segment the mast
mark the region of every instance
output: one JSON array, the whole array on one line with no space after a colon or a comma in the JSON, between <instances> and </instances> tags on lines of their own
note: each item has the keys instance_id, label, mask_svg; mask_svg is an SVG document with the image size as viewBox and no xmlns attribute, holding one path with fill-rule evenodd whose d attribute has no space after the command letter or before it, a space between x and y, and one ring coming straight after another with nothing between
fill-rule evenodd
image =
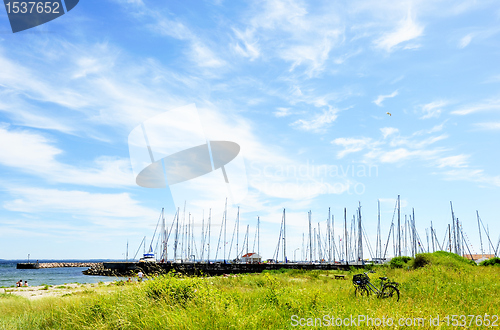
<instances>
[{"instance_id":1,"label":"mast","mask_svg":"<svg viewBox=\"0 0 500 330\"><path fill-rule=\"evenodd\" d=\"M346 214L346 208L344 208L344 234L345 252L345 260L347 266L348 264L348 245L347 241L348 239Z\"/></svg>"},{"instance_id":2,"label":"mast","mask_svg":"<svg viewBox=\"0 0 500 330\"><path fill-rule=\"evenodd\" d=\"M189 212L188 216L187 233L187 260L191 260L190 259L192 253L191 252L191 213Z\"/></svg>"},{"instance_id":3,"label":"mast","mask_svg":"<svg viewBox=\"0 0 500 330\"><path fill-rule=\"evenodd\" d=\"M283 210L283 259L284 263L287 263L286 248L286 222L285 207Z\"/></svg>"},{"instance_id":4,"label":"mast","mask_svg":"<svg viewBox=\"0 0 500 330\"><path fill-rule=\"evenodd\" d=\"M225 205L224 218L224 260L226 260L226 249L227 241L226 237L227 231L227 197L226 199Z\"/></svg>"},{"instance_id":5,"label":"mast","mask_svg":"<svg viewBox=\"0 0 500 330\"><path fill-rule=\"evenodd\" d=\"M451 231L450 224L448 224L448 239L450 246L450 253L451 251Z\"/></svg>"},{"instance_id":6,"label":"mast","mask_svg":"<svg viewBox=\"0 0 500 330\"><path fill-rule=\"evenodd\" d=\"M204 213L204 209L203 208L202 215L202 230L201 247L201 251L200 260L203 261L205 254L205 240L206 242L205 229Z\"/></svg>"},{"instance_id":7,"label":"mast","mask_svg":"<svg viewBox=\"0 0 500 330\"><path fill-rule=\"evenodd\" d=\"M431 222L431 236L432 244L433 252L435 252L434 234L433 225L432 220Z\"/></svg>"},{"instance_id":8,"label":"mast","mask_svg":"<svg viewBox=\"0 0 500 330\"><path fill-rule=\"evenodd\" d=\"M417 255L417 234L415 221L415 217L414 208L412 208L412 212L413 214L412 218L413 236L413 245L414 255L413 255L414 257L416 253Z\"/></svg>"},{"instance_id":9,"label":"mast","mask_svg":"<svg viewBox=\"0 0 500 330\"><path fill-rule=\"evenodd\" d=\"M330 212L330 207L329 207L327 223L327 230L328 248L328 262L331 263L332 256L331 253L331 234L330 221L331 217Z\"/></svg>"},{"instance_id":10,"label":"mast","mask_svg":"<svg viewBox=\"0 0 500 330\"><path fill-rule=\"evenodd\" d=\"M452 218L452 222L453 238L453 242L454 252L455 254L459 254L457 244L457 239L455 223L455 218L453 208L452 206L452 202L450 201L451 210ZM450 251L451 253L451 250Z\"/></svg>"},{"instance_id":11,"label":"mast","mask_svg":"<svg viewBox=\"0 0 500 330\"><path fill-rule=\"evenodd\" d=\"M376 258L380 260L378 260L380 263L381 255L381 243L380 224L380 200L377 200L378 204L378 221L377 230L376 249Z\"/></svg>"},{"instance_id":12,"label":"mast","mask_svg":"<svg viewBox=\"0 0 500 330\"><path fill-rule=\"evenodd\" d=\"M484 254L483 245L481 231L479 215L477 210L476 210L478 225L480 240L481 248L481 252L483 258L484 256Z\"/></svg>"},{"instance_id":13,"label":"mast","mask_svg":"<svg viewBox=\"0 0 500 330\"><path fill-rule=\"evenodd\" d=\"M332 225L332 236L331 236L333 252L333 262L335 263L336 258L335 257L336 247L335 242L335 238L334 221L334 216L332 213L331 217Z\"/></svg>"},{"instance_id":14,"label":"mast","mask_svg":"<svg viewBox=\"0 0 500 330\"><path fill-rule=\"evenodd\" d=\"M236 239L237 237L236 244L236 260L238 260L239 248L239 207L238 205L237 218L237 235Z\"/></svg>"},{"instance_id":15,"label":"mast","mask_svg":"<svg viewBox=\"0 0 500 330\"><path fill-rule=\"evenodd\" d=\"M401 235L400 218L400 195L398 195L398 248L397 250L399 258L401 255Z\"/></svg>"},{"instance_id":16,"label":"mast","mask_svg":"<svg viewBox=\"0 0 500 330\"><path fill-rule=\"evenodd\" d=\"M316 228L312 229L314 230L314 238L313 236L314 242L313 246L314 250L313 252L314 258L315 262L316 261L317 255L316 253L317 249L317 237Z\"/></svg>"},{"instance_id":17,"label":"mast","mask_svg":"<svg viewBox=\"0 0 500 330\"><path fill-rule=\"evenodd\" d=\"M320 263L322 263L323 257L321 241L321 233L320 228L320 224L318 221L318 236L317 240L318 244L318 254Z\"/></svg>"},{"instance_id":18,"label":"mast","mask_svg":"<svg viewBox=\"0 0 500 330\"><path fill-rule=\"evenodd\" d=\"M211 228L211 207L209 210L208 228L208 250L207 261L209 264L210 260L210 246Z\"/></svg>"},{"instance_id":19,"label":"mast","mask_svg":"<svg viewBox=\"0 0 500 330\"><path fill-rule=\"evenodd\" d=\"M164 261L167 261L168 256L167 243L167 231L165 221L164 212L164 208L162 208L162 224L163 242L163 255L161 259Z\"/></svg>"},{"instance_id":20,"label":"mast","mask_svg":"<svg viewBox=\"0 0 500 330\"><path fill-rule=\"evenodd\" d=\"M178 207L176 219L176 230L175 234L174 251L174 263L177 259L177 256L178 240L179 221L180 208Z\"/></svg>"},{"instance_id":21,"label":"mast","mask_svg":"<svg viewBox=\"0 0 500 330\"><path fill-rule=\"evenodd\" d=\"M248 257L249 250L248 245L249 247L248 241L249 243L249 226L247 223L247 227L246 236L247 237L246 244L247 242L246 247L246 253Z\"/></svg>"},{"instance_id":22,"label":"mast","mask_svg":"<svg viewBox=\"0 0 500 330\"><path fill-rule=\"evenodd\" d=\"M258 241L258 254L260 257L260 217L258 216L257 228L258 236L257 243Z\"/></svg>"},{"instance_id":23,"label":"mast","mask_svg":"<svg viewBox=\"0 0 500 330\"><path fill-rule=\"evenodd\" d=\"M363 244L362 240L363 240L362 226L361 211L361 206L359 201L358 214L358 258L358 262L361 261L364 265L363 256Z\"/></svg>"},{"instance_id":24,"label":"mast","mask_svg":"<svg viewBox=\"0 0 500 330\"><path fill-rule=\"evenodd\" d=\"M309 242L310 262L312 262L313 258L312 259L313 254L312 245L312 237L311 220L311 209L308 214L309 224Z\"/></svg>"}]
</instances>

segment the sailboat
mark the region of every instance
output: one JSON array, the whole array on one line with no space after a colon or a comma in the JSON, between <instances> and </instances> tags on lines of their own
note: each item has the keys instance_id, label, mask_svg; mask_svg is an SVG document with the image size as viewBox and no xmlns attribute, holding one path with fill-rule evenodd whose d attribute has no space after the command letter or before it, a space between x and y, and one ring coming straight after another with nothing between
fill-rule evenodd
<instances>
[{"instance_id":1,"label":"sailboat","mask_svg":"<svg viewBox=\"0 0 500 330\"><path fill-rule=\"evenodd\" d=\"M148 252L149 253L144 253L142 258L140 258L139 262L157 262L151 246Z\"/></svg>"}]
</instances>

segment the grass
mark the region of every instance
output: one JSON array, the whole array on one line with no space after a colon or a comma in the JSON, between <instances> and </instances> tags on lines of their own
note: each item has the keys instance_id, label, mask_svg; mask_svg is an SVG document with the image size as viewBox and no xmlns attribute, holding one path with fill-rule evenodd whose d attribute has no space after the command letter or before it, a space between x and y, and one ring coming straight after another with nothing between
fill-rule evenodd
<instances>
[{"instance_id":1,"label":"grass","mask_svg":"<svg viewBox=\"0 0 500 330\"><path fill-rule=\"evenodd\" d=\"M7 329L275 329L292 328L291 321L292 315L313 321L324 316L347 318L359 315L381 318L414 318L421 317L427 319L431 316L497 314L500 303L500 273L498 267L477 267L448 255L433 254L425 256L427 262L419 267L413 267L415 260L408 260L410 267L394 268L387 266L375 268L376 274L369 274L375 284L379 276L386 276L400 283L401 301L381 300L373 296L359 298L354 296L354 288L351 281L352 275L361 271L340 272L336 271L304 271L298 270L280 271L224 277L189 278L169 275L139 283L123 283L109 287L100 286L64 297L54 298L49 297L31 301L8 294L0 295L0 329ZM348 274L348 281L332 279L337 273Z\"/></svg>"}]
</instances>

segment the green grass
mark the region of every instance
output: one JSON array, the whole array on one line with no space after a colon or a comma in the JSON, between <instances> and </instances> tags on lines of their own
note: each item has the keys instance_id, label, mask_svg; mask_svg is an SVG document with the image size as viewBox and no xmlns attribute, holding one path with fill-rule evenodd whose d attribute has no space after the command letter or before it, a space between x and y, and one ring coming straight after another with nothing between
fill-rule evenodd
<instances>
[{"instance_id":1,"label":"green grass","mask_svg":"<svg viewBox=\"0 0 500 330\"><path fill-rule=\"evenodd\" d=\"M0 295L0 329L268 329L301 328L291 326L292 314L305 319L321 318L325 315L343 318L360 315L398 319L435 316L458 315L500 314L500 270L496 267L477 267L448 255L436 254L425 256L429 262L419 267L392 268L388 266L376 267L376 274L370 274L372 281L378 285L378 276L386 276L400 283L401 297L400 301L378 299L374 296L359 298L354 296L354 288L351 281L352 275L359 272L283 270L261 274L250 274L233 277L180 277L169 275L140 283L122 283L112 286L101 286L81 292L58 298L45 298L31 301L8 294ZM339 273L348 274L348 281L333 279L333 275Z\"/></svg>"}]
</instances>

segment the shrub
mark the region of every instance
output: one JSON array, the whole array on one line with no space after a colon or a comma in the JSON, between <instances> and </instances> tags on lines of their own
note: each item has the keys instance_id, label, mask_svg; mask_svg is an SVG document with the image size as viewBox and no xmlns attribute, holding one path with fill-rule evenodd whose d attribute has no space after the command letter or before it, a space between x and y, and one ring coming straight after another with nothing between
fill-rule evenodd
<instances>
[{"instance_id":1,"label":"shrub","mask_svg":"<svg viewBox=\"0 0 500 330\"><path fill-rule=\"evenodd\" d=\"M200 280L197 278L178 278L168 275L157 278L153 280L147 281L144 289L147 297L154 299L164 299L183 304L194 297L198 285Z\"/></svg>"},{"instance_id":2,"label":"shrub","mask_svg":"<svg viewBox=\"0 0 500 330\"><path fill-rule=\"evenodd\" d=\"M393 268L402 268L408 265L408 263L411 259L411 257L403 256L399 257L395 257L391 259L390 263L390 267Z\"/></svg>"},{"instance_id":3,"label":"shrub","mask_svg":"<svg viewBox=\"0 0 500 330\"><path fill-rule=\"evenodd\" d=\"M500 258L496 257L490 259L482 261L479 265L482 266L500 266Z\"/></svg>"},{"instance_id":4,"label":"shrub","mask_svg":"<svg viewBox=\"0 0 500 330\"><path fill-rule=\"evenodd\" d=\"M431 263L432 259L431 254L427 253L422 253L424 254L418 254L416 255L412 265L414 269L416 269L424 266Z\"/></svg>"}]
</instances>

